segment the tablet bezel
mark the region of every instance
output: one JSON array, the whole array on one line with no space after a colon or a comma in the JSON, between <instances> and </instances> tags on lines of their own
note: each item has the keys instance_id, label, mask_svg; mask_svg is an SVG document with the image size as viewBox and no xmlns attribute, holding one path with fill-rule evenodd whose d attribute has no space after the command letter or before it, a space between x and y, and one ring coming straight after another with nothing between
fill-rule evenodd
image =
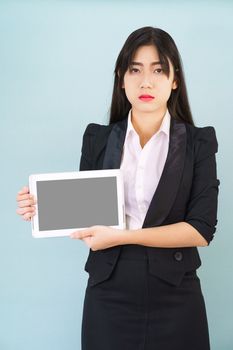
<instances>
[{"instance_id":1,"label":"tablet bezel","mask_svg":"<svg viewBox=\"0 0 233 350\"><path fill-rule=\"evenodd\" d=\"M108 177L116 177L117 182L117 195L118 215L118 219L119 225L111 226L110 227L121 229L126 229L125 212L124 194L123 175L121 169L103 169L101 170L92 170L72 172L47 173L39 174L33 174L29 176L29 186L30 194L33 194L37 201L37 182L40 181L58 180L77 179L85 178ZM54 230L40 231L39 227L38 206L39 205L35 204L36 214L32 217L31 222L32 232L32 236L36 238L59 237L69 236L72 232L84 229L88 227Z\"/></svg>"}]
</instances>

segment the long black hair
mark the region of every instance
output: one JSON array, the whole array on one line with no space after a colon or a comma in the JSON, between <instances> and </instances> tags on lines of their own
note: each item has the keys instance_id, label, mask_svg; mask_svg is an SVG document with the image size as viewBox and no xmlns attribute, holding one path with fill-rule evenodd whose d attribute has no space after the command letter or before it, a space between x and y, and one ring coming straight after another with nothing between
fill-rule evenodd
<instances>
[{"instance_id":1,"label":"long black hair","mask_svg":"<svg viewBox=\"0 0 233 350\"><path fill-rule=\"evenodd\" d=\"M168 57L173 65L175 77L178 86L176 89L172 89L167 105L170 115L175 119L186 122L192 125L194 125L187 94L187 92L180 54L174 41L168 33L161 29L149 26L146 26L138 29L131 33L127 39L120 52L116 61L114 73L115 75L110 112L109 125L123 119L127 116L129 111L132 107L126 96L125 91L122 87L124 76L129 67L129 66L136 51L139 47L146 45L154 45L158 51L159 58L162 63L165 74L169 77L170 71Z\"/></svg>"}]
</instances>

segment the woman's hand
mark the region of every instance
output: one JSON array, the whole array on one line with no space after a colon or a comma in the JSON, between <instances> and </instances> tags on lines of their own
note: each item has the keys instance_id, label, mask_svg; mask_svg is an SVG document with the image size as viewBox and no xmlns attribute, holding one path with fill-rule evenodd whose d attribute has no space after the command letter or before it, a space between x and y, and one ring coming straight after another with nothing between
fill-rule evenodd
<instances>
[{"instance_id":1,"label":"woman's hand","mask_svg":"<svg viewBox=\"0 0 233 350\"><path fill-rule=\"evenodd\" d=\"M29 193L29 188L26 186L24 186L18 193L16 197L16 200L18 204L18 208L16 209L16 213L20 215L25 221L30 221L32 216L34 216L36 211L34 206L36 203L36 199L35 201L34 196Z\"/></svg>"},{"instance_id":2,"label":"woman's hand","mask_svg":"<svg viewBox=\"0 0 233 350\"><path fill-rule=\"evenodd\" d=\"M113 228L108 226L103 226L97 225L84 230L79 230L72 233L70 237L74 239L80 239L84 241L87 245L90 248L94 251L108 248L119 245L124 244L124 237L126 233L126 230L118 229Z\"/></svg>"}]
</instances>

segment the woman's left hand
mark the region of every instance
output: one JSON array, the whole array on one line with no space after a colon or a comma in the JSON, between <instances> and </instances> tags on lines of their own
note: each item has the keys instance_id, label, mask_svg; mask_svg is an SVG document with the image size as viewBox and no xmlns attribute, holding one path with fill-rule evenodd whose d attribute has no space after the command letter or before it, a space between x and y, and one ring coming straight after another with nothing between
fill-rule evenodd
<instances>
[{"instance_id":1,"label":"woman's left hand","mask_svg":"<svg viewBox=\"0 0 233 350\"><path fill-rule=\"evenodd\" d=\"M84 241L91 250L95 251L97 250L109 248L118 245L123 244L122 237L123 239L126 232L126 230L118 229L113 228L108 226L102 226L98 225L96 226L92 226L87 229L83 230L79 230L72 233L70 236L73 239L80 239Z\"/></svg>"}]
</instances>

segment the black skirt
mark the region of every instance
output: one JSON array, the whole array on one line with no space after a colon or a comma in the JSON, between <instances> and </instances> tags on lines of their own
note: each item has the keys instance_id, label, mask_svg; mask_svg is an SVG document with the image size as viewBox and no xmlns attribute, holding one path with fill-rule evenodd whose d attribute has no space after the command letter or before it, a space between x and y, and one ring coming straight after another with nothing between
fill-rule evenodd
<instances>
[{"instance_id":1,"label":"black skirt","mask_svg":"<svg viewBox=\"0 0 233 350\"><path fill-rule=\"evenodd\" d=\"M148 273L148 259L145 247L134 245L122 247L119 259L110 277L106 280L91 287L88 280L84 303L82 325L82 350L210 350L209 336L205 305L199 279L195 271L186 273L180 285L175 286Z\"/></svg>"}]
</instances>

